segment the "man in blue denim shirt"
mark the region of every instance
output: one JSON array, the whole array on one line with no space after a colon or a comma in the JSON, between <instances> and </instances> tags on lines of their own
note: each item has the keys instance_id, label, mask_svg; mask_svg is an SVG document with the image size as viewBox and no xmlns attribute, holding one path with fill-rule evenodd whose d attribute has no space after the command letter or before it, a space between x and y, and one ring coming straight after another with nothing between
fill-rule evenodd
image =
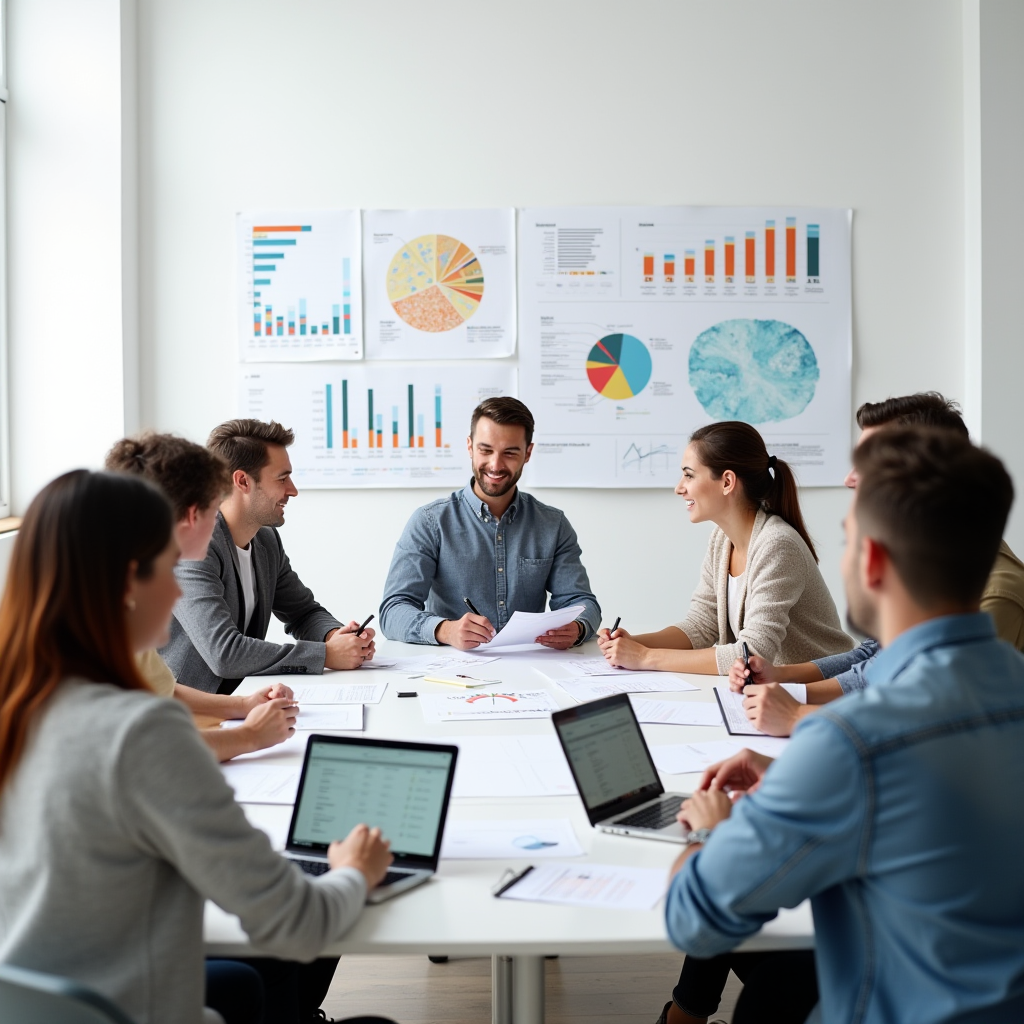
<instances>
[{"instance_id":1,"label":"man in blue denim shirt","mask_svg":"<svg viewBox=\"0 0 1024 1024\"><path fill-rule=\"evenodd\" d=\"M537 637L537 642L555 649L566 649L593 637L600 623L600 609L590 587L576 535L564 514L516 488L532 450L533 418L526 406L514 398L489 398L474 411L468 445L474 477L464 489L415 510L396 546L380 608L380 627L387 638L413 643L444 644L469 650L491 639L507 622L514 611L543 612L549 596L552 611L578 604L584 608L575 621Z\"/></svg>"},{"instance_id":2,"label":"man in blue denim shirt","mask_svg":"<svg viewBox=\"0 0 1024 1024\"><path fill-rule=\"evenodd\" d=\"M998 460L948 431L892 430L865 440L854 454L860 481L847 522L843 573L851 619L883 647L868 670L869 686L801 722L786 753L776 762L748 751L711 768L680 816L697 834L678 862L665 907L672 942L694 956L711 957L733 948L783 908L813 901L820 1019L831 1022L1020 1022L1024 1014L1024 824L1017 795L1024 786L1024 658L998 637L978 605L1012 499L1012 483ZM777 1019L745 989L733 1021ZM732 803L725 789L747 793ZM783 961L773 971L777 986Z\"/></svg>"}]
</instances>

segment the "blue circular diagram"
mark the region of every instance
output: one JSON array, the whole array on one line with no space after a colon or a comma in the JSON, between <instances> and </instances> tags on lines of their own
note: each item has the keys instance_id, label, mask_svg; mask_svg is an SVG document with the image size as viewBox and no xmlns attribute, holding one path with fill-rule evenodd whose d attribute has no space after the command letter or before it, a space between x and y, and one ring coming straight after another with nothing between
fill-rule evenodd
<instances>
[{"instance_id":1,"label":"blue circular diagram","mask_svg":"<svg viewBox=\"0 0 1024 1024\"><path fill-rule=\"evenodd\" d=\"M716 420L739 420L753 424L786 420L799 415L813 399L820 372L814 352L804 335L791 325L775 320L734 319L715 324L700 334L693 343L689 356L689 381L703 409Z\"/></svg>"}]
</instances>

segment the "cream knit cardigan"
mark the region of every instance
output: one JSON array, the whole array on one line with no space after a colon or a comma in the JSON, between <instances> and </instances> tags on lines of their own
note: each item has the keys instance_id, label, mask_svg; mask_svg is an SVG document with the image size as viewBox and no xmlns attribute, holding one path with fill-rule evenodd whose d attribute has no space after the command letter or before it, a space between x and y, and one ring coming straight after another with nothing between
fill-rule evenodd
<instances>
[{"instance_id":1,"label":"cream knit cardigan","mask_svg":"<svg viewBox=\"0 0 1024 1024\"><path fill-rule=\"evenodd\" d=\"M712 534L702 567L700 582L692 598L687 616L676 624L686 634L695 650L716 646L716 660L719 674L727 675L734 660L741 655L740 641L746 641L750 650L774 664L793 664L848 651L855 645L841 628L838 612L811 552L796 530L779 516L757 511L749 545L746 568L738 597L739 636L733 636L728 619L728 580L732 543L719 527Z\"/></svg>"}]
</instances>

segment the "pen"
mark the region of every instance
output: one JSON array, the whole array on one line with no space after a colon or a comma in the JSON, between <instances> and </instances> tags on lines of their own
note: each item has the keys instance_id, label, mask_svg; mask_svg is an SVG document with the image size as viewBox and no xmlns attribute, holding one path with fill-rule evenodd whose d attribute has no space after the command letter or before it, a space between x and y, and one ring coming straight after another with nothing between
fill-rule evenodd
<instances>
[{"instance_id":1,"label":"pen","mask_svg":"<svg viewBox=\"0 0 1024 1024\"><path fill-rule=\"evenodd\" d=\"M465 688L474 688L487 685L487 681L479 681L467 682L457 679L448 679L437 677L424 677L424 682L429 682L450 685Z\"/></svg>"},{"instance_id":2,"label":"pen","mask_svg":"<svg viewBox=\"0 0 1024 1024\"><path fill-rule=\"evenodd\" d=\"M355 635L360 635L366 627L375 616L375 614L371 614L358 628L355 632Z\"/></svg>"},{"instance_id":3,"label":"pen","mask_svg":"<svg viewBox=\"0 0 1024 1024\"><path fill-rule=\"evenodd\" d=\"M747 643L744 641L741 646L745 668L749 674L749 651ZM744 689L747 683L744 683Z\"/></svg>"},{"instance_id":4,"label":"pen","mask_svg":"<svg viewBox=\"0 0 1024 1024\"><path fill-rule=\"evenodd\" d=\"M471 601L469 597L464 597L464 603L472 614L480 615L479 611L476 608Z\"/></svg>"},{"instance_id":5,"label":"pen","mask_svg":"<svg viewBox=\"0 0 1024 1024\"><path fill-rule=\"evenodd\" d=\"M615 621L609 633L610 638L618 628L621 621L621 616L618 616Z\"/></svg>"}]
</instances>

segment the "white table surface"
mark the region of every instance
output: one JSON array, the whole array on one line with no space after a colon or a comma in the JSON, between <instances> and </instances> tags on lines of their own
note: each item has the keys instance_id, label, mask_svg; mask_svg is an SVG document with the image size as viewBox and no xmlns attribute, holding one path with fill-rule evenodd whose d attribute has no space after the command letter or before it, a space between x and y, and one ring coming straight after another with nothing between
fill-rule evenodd
<instances>
[{"instance_id":1,"label":"white table surface","mask_svg":"<svg viewBox=\"0 0 1024 1024\"><path fill-rule=\"evenodd\" d=\"M580 908L495 899L490 891L507 867L526 867L530 860L441 860L434 880L367 910L344 938L324 951L325 955L425 953L436 955L599 955L665 952L672 949L663 924L663 902L650 911ZM376 669L370 672L278 677L283 681L305 685L321 682L387 680L388 687L380 704L365 706L365 736L443 741L453 735L555 735L549 719L425 724L418 698L397 698L399 689L421 693L457 693L450 687L407 678L407 671ZM668 869L682 847L672 843L597 833L589 824L579 796L527 798L452 798L448 819L569 818L586 855L566 861L618 864ZM500 678L504 685L547 689L561 707L575 706L571 697L533 668L540 663L598 655L596 642L568 652L542 651L509 655L481 667L483 675ZM811 948L814 942L809 903L783 912L741 947L746 950ZM247 955L252 952L237 919L208 902L205 921L206 955L211 956ZM642 728L649 744L680 743L729 738L725 728L646 724ZM291 814L290 806L243 805L250 820L273 836L284 837ZM719 677L686 676L702 689L694 692L643 694L656 700L715 701L711 689ZM384 641L378 645L379 656L403 657L428 654L438 649ZM291 749L265 751L261 763L301 765L302 754L291 740ZM668 792L689 792L700 776L696 774L661 776ZM237 692L248 693L274 680L264 676L244 679Z\"/></svg>"}]
</instances>

